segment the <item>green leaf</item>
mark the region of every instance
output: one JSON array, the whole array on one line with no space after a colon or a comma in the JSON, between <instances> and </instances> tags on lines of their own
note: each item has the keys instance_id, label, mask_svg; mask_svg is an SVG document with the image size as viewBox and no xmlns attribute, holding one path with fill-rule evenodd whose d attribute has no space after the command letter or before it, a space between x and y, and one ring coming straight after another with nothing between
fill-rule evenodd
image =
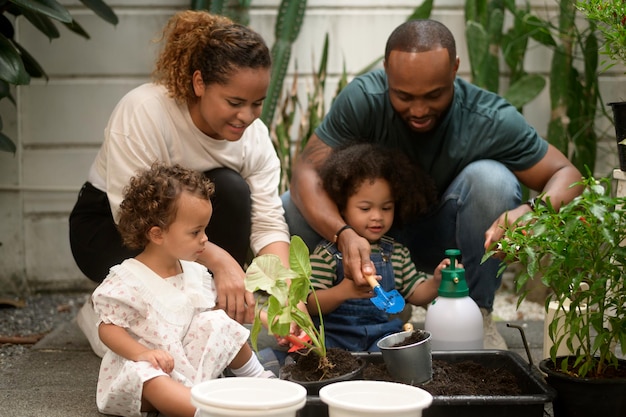
<instances>
[{"instance_id":1,"label":"green leaf","mask_svg":"<svg viewBox=\"0 0 626 417\"><path fill-rule=\"evenodd\" d=\"M16 150L16 146L14 142L7 136L4 133L0 132L0 151L9 152L15 154Z\"/></svg>"},{"instance_id":2,"label":"green leaf","mask_svg":"<svg viewBox=\"0 0 626 417\"><path fill-rule=\"evenodd\" d=\"M531 28L530 34L531 38L543 45L550 47L555 47L557 44L552 36L547 23L543 21L536 16L530 14L526 14L523 19L527 27Z\"/></svg>"},{"instance_id":3,"label":"green leaf","mask_svg":"<svg viewBox=\"0 0 626 417\"><path fill-rule=\"evenodd\" d=\"M82 37L86 39L90 39L90 36L82 27L76 20L72 20L69 24L64 22L64 24L69 30Z\"/></svg>"},{"instance_id":4,"label":"green leaf","mask_svg":"<svg viewBox=\"0 0 626 417\"><path fill-rule=\"evenodd\" d=\"M3 80L11 84L18 85L24 85L29 84L30 78L25 68L20 55L10 40L0 34L0 80Z\"/></svg>"},{"instance_id":5,"label":"green leaf","mask_svg":"<svg viewBox=\"0 0 626 417\"><path fill-rule=\"evenodd\" d=\"M253 349L258 352L258 347L257 343L259 334L262 329L262 324L261 320L254 320L252 327L251 326L250 338L252 345ZM261 309L257 306L255 308L255 317L258 317L259 314Z\"/></svg>"},{"instance_id":6,"label":"green leaf","mask_svg":"<svg viewBox=\"0 0 626 417\"><path fill-rule=\"evenodd\" d=\"M278 299L281 305L286 305L288 298L288 281L299 276L295 272L283 266L278 256L273 254L267 254L256 257L246 271L246 278L245 282L246 290L253 292L259 290L264 291Z\"/></svg>"},{"instance_id":7,"label":"green leaf","mask_svg":"<svg viewBox=\"0 0 626 417\"><path fill-rule=\"evenodd\" d=\"M118 17L110 7L105 3L101 0L80 0L83 4L92 10L98 16L107 22L117 26L118 23Z\"/></svg>"},{"instance_id":8,"label":"green leaf","mask_svg":"<svg viewBox=\"0 0 626 417\"><path fill-rule=\"evenodd\" d=\"M517 108L521 108L539 95L544 88L546 83L544 77L537 74L533 74L531 75L525 75L510 86L508 90L503 94L504 98Z\"/></svg>"},{"instance_id":9,"label":"green leaf","mask_svg":"<svg viewBox=\"0 0 626 417\"><path fill-rule=\"evenodd\" d=\"M293 236L291 240L289 262L290 260L290 268L300 276L308 277L311 275L310 256L308 248L300 236Z\"/></svg>"},{"instance_id":10,"label":"green leaf","mask_svg":"<svg viewBox=\"0 0 626 417\"><path fill-rule=\"evenodd\" d=\"M191 3L190 9L193 10L208 10L210 6L211 2L211 0L192 0Z\"/></svg>"},{"instance_id":11,"label":"green leaf","mask_svg":"<svg viewBox=\"0 0 626 417\"><path fill-rule=\"evenodd\" d=\"M0 99L7 98L11 99L11 95L10 84L3 80L0 80ZM2 128L1 123L2 123L0 118L0 131Z\"/></svg>"},{"instance_id":12,"label":"green leaf","mask_svg":"<svg viewBox=\"0 0 626 417\"><path fill-rule=\"evenodd\" d=\"M481 24L470 20L466 25L466 34L469 59L472 72L472 81L479 86L484 86L483 80L484 74L481 73L482 65L488 52L489 46L487 33Z\"/></svg>"},{"instance_id":13,"label":"green leaf","mask_svg":"<svg viewBox=\"0 0 626 417\"><path fill-rule=\"evenodd\" d=\"M5 37L9 39L13 39L15 34L15 31L13 26L13 22L7 18L3 13L1 16L0 14L0 34L4 35Z\"/></svg>"},{"instance_id":14,"label":"green leaf","mask_svg":"<svg viewBox=\"0 0 626 417\"><path fill-rule=\"evenodd\" d=\"M56 26L53 22L48 16L25 9L23 12L24 17L36 28L46 36L47 36L49 40L55 39L60 37L60 33Z\"/></svg>"},{"instance_id":15,"label":"green leaf","mask_svg":"<svg viewBox=\"0 0 626 417\"><path fill-rule=\"evenodd\" d=\"M36 78L45 78L46 81L48 81L49 77L41 66L30 53L19 44L20 43L15 42L14 44L20 52L22 61L27 72L31 77Z\"/></svg>"},{"instance_id":16,"label":"green leaf","mask_svg":"<svg viewBox=\"0 0 626 417\"><path fill-rule=\"evenodd\" d=\"M68 10L55 0L10 0L15 4L22 8L30 10L34 12L43 14L49 17L62 22L67 23L71 22L73 18L72 17Z\"/></svg>"},{"instance_id":17,"label":"green leaf","mask_svg":"<svg viewBox=\"0 0 626 417\"><path fill-rule=\"evenodd\" d=\"M425 19L430 18L431 14L433 8L434 0L425 0L422 4L416 7L411 15L406 20Z\"/></svg>"}]
</instances>

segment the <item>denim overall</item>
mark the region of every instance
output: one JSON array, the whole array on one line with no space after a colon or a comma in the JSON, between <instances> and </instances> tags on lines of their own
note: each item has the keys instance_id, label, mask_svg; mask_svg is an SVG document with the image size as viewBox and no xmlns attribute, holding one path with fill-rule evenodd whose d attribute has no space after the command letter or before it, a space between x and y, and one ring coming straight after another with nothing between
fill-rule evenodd
<instances>
[{"instance_id":1,"label":"denim overall","mask_svg":"<svg viewBox=\"0 0 626 417\"><path fill-rule=\"evenodd\" d=\"M327 348L337 347L352 351L379 351L376 342L386 335L401 331L402 321L397 318L390 321L387 313L378 309L369 299L348 299L331 313L323 315L324 328ZM376 269L377 274L383 276L379 283L386 292L395 288L394 275L391 259L393 248L393 239L385 236L380 240L381 253L371 253L371 259ZM335 286L344 278L342 256L335 244L324 242L325 248L337 261ZM318 317L313 317L317 325L319 325Z\"/></svg>"}]
</instances>

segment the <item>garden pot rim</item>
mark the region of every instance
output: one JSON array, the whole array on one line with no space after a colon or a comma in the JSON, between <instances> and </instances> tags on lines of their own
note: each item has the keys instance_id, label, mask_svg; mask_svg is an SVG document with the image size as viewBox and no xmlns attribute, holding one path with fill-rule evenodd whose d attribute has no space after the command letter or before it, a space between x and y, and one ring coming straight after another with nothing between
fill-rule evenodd
<instances>
[{"instance_id":1,"label":"garden pot rim","mask_svg":"<svg viewBox=\"0 0 626 417\"><path fill-rule=\"evenodd\" d=\"M553 363L551 358L544 358L539 363L539 369L550 377L553 377L573 381L579 381L589 383L603 384L607 381L622 382L626 382L626 377L597 377L593 378L585 377L584 378L570 375L559 371L553 368ZM556 357L557 360L567 358L575 358L575 355L562 355ZM626 359L617 358L620 365L626 368Z\"/></svg>"}]
</instances>

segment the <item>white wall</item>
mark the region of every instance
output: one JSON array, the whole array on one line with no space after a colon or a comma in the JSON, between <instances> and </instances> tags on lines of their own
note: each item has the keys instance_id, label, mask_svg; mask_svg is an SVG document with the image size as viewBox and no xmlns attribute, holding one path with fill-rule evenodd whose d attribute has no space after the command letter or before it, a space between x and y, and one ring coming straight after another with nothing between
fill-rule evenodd
<instances>
[{"instance_id":1,"label":"white wall","mask_svg":"<svg viewBox=\"0 0 626 417\"><path fill-rule=\"evenodd\" d=\"M189 7L191 0L108 0L120 19L116 28L101 20L77 1L63 2L92 37L87 41L60 26L61 38L50 41L25 22L19 21L17 38L41 64L49 76L49 81L33 80L31 84L17 89L17 110L5 103L1 109L5 132L19 144L16 156L0 152L0 292L15 292L88 288L93 286L75 266L69 247L67 218L101 141L103 129L115 104L128 90L148 80L156 52L153 42L166 20L175 12ZM300 74L317 67L325 33L329 34L330 44L328 93L334 92L337 76L345 65L352 74L382 55L387 35L409 15L421 1L415 0L309 0L303 28L293 49L291 73L297 61ZM439 0L432 15L450 27L455 35L462 63L460 76L467 77L469 69L464 37L463 0ZM279 0L253 0L250 25L262 34L271 47L276 10ZM525 110L526 117L544 134L549 116L548 89ZM606 79L603 90L607 102L624 98L626 89L619 72ZM528 67L545 74L549 69L549 53L537 47L528 58ZM607 175L616 164L610 157L602 162L599 172ZM610 155L615 148L609 143L605 152ZM303 78L301 82L303 92L307 81Z\"/></svg>"}]
</instances>

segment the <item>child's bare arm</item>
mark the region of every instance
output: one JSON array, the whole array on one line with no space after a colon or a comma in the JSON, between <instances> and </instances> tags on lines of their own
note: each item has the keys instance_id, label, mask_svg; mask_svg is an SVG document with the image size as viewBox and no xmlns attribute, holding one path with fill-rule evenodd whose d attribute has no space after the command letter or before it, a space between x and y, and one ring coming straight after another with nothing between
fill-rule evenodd
<instances>
[{"instance_id":1,"label":"child's bare arm","mask_svg":"<svg viewBox=\"0 0 626 417\"><path fill-rule=\"evenodd\" d=\"M439 264L435 270L432 278L428 279L417 286L411 295L407 299L408 302L417 306L425 306L434 300L437 296L442 277L442 269L450 265L450 261L447 257ZM463 267L459 263L459 267Z\"/></svg>"}]
</instances>

